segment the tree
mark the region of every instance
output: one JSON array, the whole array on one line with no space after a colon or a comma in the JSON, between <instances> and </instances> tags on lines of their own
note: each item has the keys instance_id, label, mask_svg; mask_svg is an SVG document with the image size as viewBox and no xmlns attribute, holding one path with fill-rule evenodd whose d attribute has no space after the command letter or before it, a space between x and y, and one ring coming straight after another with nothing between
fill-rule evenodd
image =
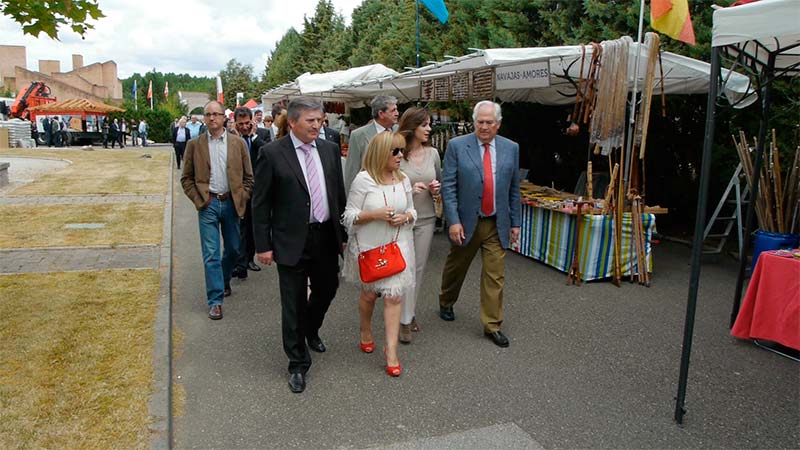
<instances>
[{"instance_id":1,"label":"tree","mask_svg":"<svg viewBox=\"0 0 800 450\"><path fill-rule=\"evenodd\" d=\"M267 67L261 85L266 90L281 85L294 79L298 76L303 73L301 64L303 59L300 34L294 28L290 28L276 44L275 50L272 53L267 62Z\"/></svg>"},{"instance_id":2,"label":"tree","mask_svg":"<svg viewBox=\"0 0 800 450\"><path fill-rule=\"evenodd\" d=\"M230 59L225 68L219 72L225 94L224 104L225 108L234 109L236 104L236 93L240 92L244 94L245 100L249 98L260 97L257 86L253 66L249 64L243 64L234 59ZM209 90L210 98L216 98L216 84L214 88Z\"/></svg>"},{"instance_id":3,"label":"tree","mask_svg":"<svg viewBox=\"0 0 800 450\"><path fill-rule=\"evenodd\" d=\"M38 37L40 33L45 32L50 38L58 40L58 31L63 26L67 26L83 38L88 30L95 27L88 22L90 18L95 20L105 17L96 0L17 0L15 1L0 1L0 13L10 18L21 25L23 33Z\"/></svg>"},{"instance_id":4,"label":"tree","mask_svg":"<svg viewBox=\"0 0 800 450\"><path fill-rule=\"evenodd\" d=\"M346 67L347 56L344 52L347 41L345 37L346 30L343 17L335 11L332 2L328 0L319 0L313 18L304 17L304 28L300 40L303 58L303 71L314 73L320 73L338 70Z\"/></svg>"}]
</instances>

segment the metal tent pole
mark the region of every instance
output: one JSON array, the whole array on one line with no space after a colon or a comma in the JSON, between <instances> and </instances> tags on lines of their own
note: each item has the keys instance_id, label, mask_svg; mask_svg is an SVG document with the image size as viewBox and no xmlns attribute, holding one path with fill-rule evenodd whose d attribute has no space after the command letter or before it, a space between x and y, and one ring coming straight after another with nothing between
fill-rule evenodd
<instances>
[{"instance_id":1,"label":"metal tent pole","mask_svg":"<svg viewBox=\"0 0 800 450\"><path fill-rule=\"evenodd\" d=\"M421 67L420 48L420 25L419 4L419 0L415 0L416 22L416 66L417 68Z\"/></svg>"},{"instance_id":2,"label":"metal tent pole","mask_svg":"<svg viewBox=\"0 0 800 450\"><path fill-rule=\"evenodd\" d=\"M697 208L691 260L691 269L682 349L680 370L674 420L679 424L683 423L685 397L695 318L697 297L699 286L705 219L708 197L711 156L714 138L716 109L716 102L720 81L720 61L719 48L712 46L709 90L707 104L707 110Z\"/></svg>"},{"instance_id":3,"label":"metal tent pole","mask_svg":"<svg viewBox=\"0 0 800 450\"><path fill-rule=\"evenodd\" d=\"M761 103L762 109L755 161L753 169L753 180L750 189L751 194L747 209L745 224L745 230L743 236L744 241L741 250L739 270L731 315L729 325L733 326L739 311L747 261L747 253L749 249L750 239L753 223L754 205L758 198L758 192L764 148L769 120L769 114L771 99L771 89L776 53L770 53L767 64L763 70L761 77Z\"/></svg>"}]
</instances>

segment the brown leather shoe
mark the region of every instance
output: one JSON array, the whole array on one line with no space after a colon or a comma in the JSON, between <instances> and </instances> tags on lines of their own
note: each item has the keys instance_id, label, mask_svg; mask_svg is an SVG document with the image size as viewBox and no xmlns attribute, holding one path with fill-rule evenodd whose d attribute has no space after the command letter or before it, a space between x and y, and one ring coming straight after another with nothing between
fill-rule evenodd
<instances>
[{"instance_id":1,"label":"brown leather shoe","mask_svg":"<svg viewBox=\"0 0 800 450\"><path fill-rule=\"evenodd\" d=\"M223 318L222 307L222 305L218 304L216 304L212 306L211 307L208 315L211 320L218 320Z\"/></svg>"},{"instance_id":2,"label":"brown leather shoe","mask_svg":"<svg viewBox=\"0 0 800 450\"><path fill-rule=\"evenodd\" d=\"M412 340L411 330L410 325L401 324L399 332L399 341L404 344L409 344Z\"/></svg>"},{"instance_id":3,"label":"brown leather shoe","mask_svg":"<svg viewBox=\"0 0 800 450\"><path fill-rule=\"evenodd\" d=\"M417 322L415 317L414 317L409 325L412 332L418 332L422 330Z\"/></svg>"}]
</instances>

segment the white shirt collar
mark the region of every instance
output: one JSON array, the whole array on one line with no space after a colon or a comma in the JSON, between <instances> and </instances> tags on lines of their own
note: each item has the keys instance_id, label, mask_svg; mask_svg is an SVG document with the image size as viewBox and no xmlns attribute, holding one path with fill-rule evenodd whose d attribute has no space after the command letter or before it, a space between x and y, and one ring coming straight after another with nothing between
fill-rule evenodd
<instances>
[{"instance_id":1,"label":"white shirt collar","mask_svg":"<svg viewBox=\"0 0 800 450\"><path fill-rule=\"evenodd\" d=\"M490 148L495 148L496 150L496 138L494 138L489 142ZM476 134L476 141L478 145L478 147L482 149L484 148L484 145L478 138Z\"/></svg>"},{"instance_id":2,"label":"white shirt collar","mask_svg":"<svg viewBox=\"0 0 800 450\"><path fill-rule=\"evenodd\" d=\"M297 149L302 145L305 144L295 135L294 135L293 131L290 130L289 135L292 141L294 148ZM316 144L314 140L309 144L313 147L316 148Z\"/></svg>"},{"instance_id":3,"label":"white shirt collar","mask_svg":"<svg viewBox=\"0 0 800 450\"><path fill-rule=\"evenodd\" d=\"M388 129L384 127L379 123L378 123L376 119L373 123L374 123L376 130L376 134L385 131L392 131L392 127L388 128Z\"/></svg>"},{"instance_id":4,"label":"white shirt collar","mask_svg":"<svg viewBox=\"0 0 800 450\"><path fill-rule=\"evenodd\" d=\"M216 139L212 137L211 132L207 133L208 137L208 141L210 145L214 140L221 140L223 144L227 145L227 131L224 131L221 136L221 137Z\"/></svg>"}]
</instances>

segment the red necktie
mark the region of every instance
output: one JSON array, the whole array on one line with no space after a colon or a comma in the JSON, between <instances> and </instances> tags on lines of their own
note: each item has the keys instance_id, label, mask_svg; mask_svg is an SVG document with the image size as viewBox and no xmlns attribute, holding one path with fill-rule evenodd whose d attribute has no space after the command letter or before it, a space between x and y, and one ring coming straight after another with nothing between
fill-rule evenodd
<instances>
[{"instance_id":1,"label":"red necktie","mask_svg":"<svg viewBox=\"0 0 800 450\"><path fill-rule=\"evenodd\" d=\"M490 148L490 144L484 144L485 149L483 157L484 181L481 208L482 211L485 216L489 216L493 214L495 208L494 207L493 179Z\"/></svg>"}]
</instances>

